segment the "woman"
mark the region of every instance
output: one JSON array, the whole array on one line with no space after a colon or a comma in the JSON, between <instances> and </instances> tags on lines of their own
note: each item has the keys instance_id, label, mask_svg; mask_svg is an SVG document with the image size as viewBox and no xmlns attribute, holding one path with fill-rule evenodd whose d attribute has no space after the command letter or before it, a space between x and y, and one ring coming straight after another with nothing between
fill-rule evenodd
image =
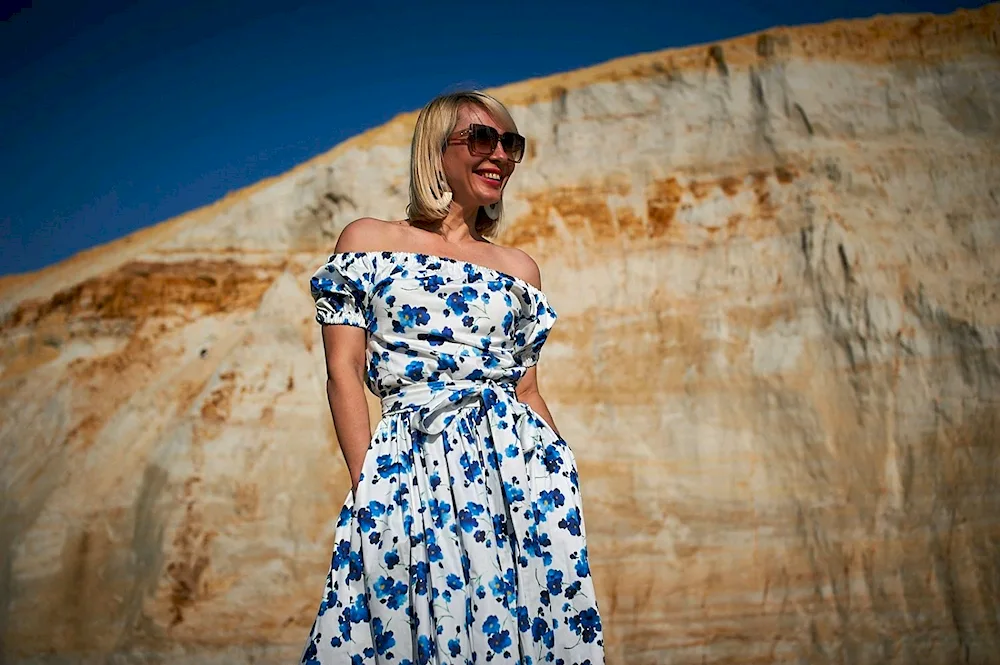
<instances>
[{"instance_id":1,"label":"woman","mask_svg":"<svg viewBox=\"0 0 1000 665\"><path fill-rule=\"evenodd\" d=\"M491 244L501 218L503 189L525 152L525 141L503 104L480 91L445 95L430 102L418 116L411 148L410 200L405 221L355 220L344 229L329 260L310 281L326 351L329 401L337 435L353 482L341 512L326 589L301 663L358 663L552 663L597 665L604 662L602 630L590 574L575 460L538 391L535 363L556 316L541 289L538 265L523 251ZM364 384L382 399L382 416L372 435L364 395Z\"/></svg>"}]
</instances>

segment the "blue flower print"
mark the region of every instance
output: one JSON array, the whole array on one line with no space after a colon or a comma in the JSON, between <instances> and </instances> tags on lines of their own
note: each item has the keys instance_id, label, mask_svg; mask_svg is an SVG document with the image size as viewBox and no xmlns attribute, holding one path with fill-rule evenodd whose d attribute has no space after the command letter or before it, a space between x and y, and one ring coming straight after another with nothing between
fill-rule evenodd
<instances>
[{"instance_id":1,"label":"blue flower print","mask_svg":"<svg viewBox=\"0 0 1000 665\"><path fill-rule=\"evenodd\" d=\"M363 566L360 553L356 551L351 551L348 558L348 568L347 581L356 581L361 579L363 570Z\"/></svg>"},{"instance_id":2,"label":"blue flower print","mask_svg":"<svg viewBox=\"0 0 1000 665\"><path fill-rule=\"evenodd\" d=\"M539 494L539 499L537 503L538 508L541 515L540 520L545 521L544 515L551 513L560 508L565 504L565 497L559 489L556 488L552 490L542 490Z\"/></svg>"},{"instance_id":3,"label":"blue flower print","mask_svg":"<svg viewBox=\"0 0 1000 665\"><path fill-rule=\"evenodd\" d=\"M443 354L438 357L438 365L437 367L438 371L445 372L458 371L459 367L454 356Z\"/></svg>"},{"instance_id":4,"label":"blue flower print","mask_svg":"<svg viewBox=\"0 0 1000 665\"><path fill-rule=\"evenodd\" d=\"M366 532L375 527L375 522L368 508L362 508L358 510L357 519L362 532Z\"/></svg>"},{"instance_id":5,"label":"blue flower print","mask_svg":"<svg viewBox=\"0 0 1000 665\"><path fill-rule=\"evenodd\" d=\"M500 544L503 548L503 542L507 533L507 523L506 516L502 514L497 514L493 516L494 534Z\"/></svg>"},{"instance_id":6,"label":"blue flower print","mask_svg":"<svg viewBox=\"0 0 1000 665\"><path fill-rule=\"evenodd\" d=\"M436 293L439 289L441 287L445 285L444 279L438 275L432 274L419 279L424 290L429 293Z\"/></svg>"},{"instance_id":7,"label":"blue flower print","mask_svg":"<svg viewBox=\"0 0 1000 665\"><path fill-rule=\"evenodd\" d=\"M376 598L392 609L397 609L401 606L407 591L407 586L401 581L396 581L391 577L380 576L373 586Z\"/></svg>"},{"instance_id":8,"label":"blue flower print","mask_svg":"<svg viewBox=\"0 0 1000 665\"><path fill-rule=\"evenodd\" d=\"M481 271L477 267L472 264L467 263L462 267L467 276L469 282L473 283L482 281L484 279Z\"/></svg>"},{"instance_id":9,"label":"blue flower print","mask_svg":"<svg viewBox=\"0 0 1000 665\"><path fill-rule=\"evenodd\" d=\"M429 571L429 563L420 561L410 566L410 585L414 592L420 595L427 594L427 578Z\"/></svg>"},{"instance_id":10,"label":"blue flower print","mask_svg":"<svg viewBox=\"0 0 1000 665\"><path fill-rule=\"evenodd\" d=\"M497 616L491 614L483 624L483 631L487 634L493 634L499 631L501 626Z\"/></svg>"},{"instance_id":11,"label":"blue flower print","mask_svg":"<svg viewBox=\"0 0 1000 665\"><path fill-rule=\"evenodd\" d=\"M514 324L514 316L512 312L508 311L505 315L503 319L502 325L502 329L505 335L510 335Z\"/></svg>"},{"instance_id":12,"label":"blue flower print","mask_svg":"<svg viewBox=\"0 0 1000 665\"><path fill-rule=\"evenodd\" d=\"M459 513L459 524L462 530L471 534L478 524L476 517L466 508L461 510Z\"/></svg>"},{"instance_id":13,"label":"blue flower print","mask_svg":"<svg viewBox=\"0 0 1000 665\"><path fill-rule=\"evenodd\" d=\"M483 390L484 403L486 407L492 409L501 417L505 417L507 414L507 407L505 402L500 400L498 393L496 391L489 389Z\"/></svg>"},{"instance_id":14,"label":"blue flower print","mask_svg":"<svg viewBox=\"0 0 1000 665\"><path fill-rule=\"evenodd\" d=\"M446 302L451 312L457 315L467 313L469 309L467 304L461 293L452 293L447 297Z\"/></svg>"},{"instance_id":15,"label":"blue flower print","mask_svg":"<svg viewBox=\"0 0 1000 665\"><path fill-rule=\"evenodd\" d=\"M426 635L421 635L418 639L418 659L417 661L419 665L427 665L430 661L435 652L434 645L436 644L430 640Z\"/></svg>"},{"instance_id":16,"label":"blue flower print","mask_svg":"<svg viewBox=\"0 0 1000 665\"><path fill-rule=\"evenodd\" d=\"M376 617L372 621L375 637L375 647L379 655L385 655L391 659L391 654L387 651L396 644L392 631L384 631L381 618Z\"/></svg>"},{"instance_id":17,"label":"blue flower print","mask_svg":"<svg viewBox=\"0 0 1000 665\"><path fill-rule=\"evenodd\" d=\"M415 360L410 362L406 367L405 376L413 381L417 381L421 379L423 375L424 365L423 361L419 361Z\"/></svg>"},{"instance_id":18,"label":"blue flower print","mask_svg":"<svg viewBox=\"0 0 1000 665\"><path fill-rule=\"evenodd\" d=\"M581 536L581 525L580 514L577 508L572 508L567 512L565 517L558 522L559 527L568 530L573 535Z\"/></svg>"},{"instance_id":19,"label":"blue flower print","mask_svg":"<svg viewBox=\"0 0 1000 665\"><path fill-rule=\"evenodd\" d=\"M531 626L532 634L532 638L534 641L543 643L549 647L554 646L551 642L552 638L552 630L550 629L546 620L540 617L536 617L533 621Z\"/></svg>"},{"instance_id":20,"label":"blue flower print","mask_svg":"<svg viewBox=\"0 0 1000 665\"><path fill-rule=\"evenodd\" d=\"M437 541L436 532L431 529L427 529L424 534L424 538L426 543L426 548L428 561L433 562L441 561L443 557L443 552Z\"/></svg>"},{"instance_id":21,"label":"blue flower print","mask_svg":"<svg viewBox=\"0 0 1000 665\"><path fill-rule=\"evenodd\" d=\"M319 660L317 658L317 651L315 643L311 639L303 654L302 659L303 665L321 665Z\"/></svg>"},{"instance_id":22,"label":"blue flower print","mask_svg":"<svg viewBox=\"0 0 1000 665\"><path fill-rule=\"evenodd\" d=\"M569 627L575 632L583 637L583 641L587 643L592 642L596 639L597 633L602 629L600 617L594 608L587 608L587 609L568 619Z\"/></svg>"},{"instance_id":23,"label":"blue flower print","mask_svg":"<svg viewBox=\"0 0 1000 665\"><path fill-rule=\"evenodd\" d=\"M551 595L559 595L562 591L563 571L555 569L551 569L547 571L546 579L547 583L547 589Z\"/></svg>"},{"instance_id":24,"label":"blue flower print","mask_svg":"<svg viewBox=\"0 0 1000 665\"><path fill-rule=\"evenodd\" d=\"M546 445L545 450L544 463L547 471L552 474L558 473L562 465L562 458L557 448L552 445Z\"/></svg>"},{"instance_id":25,"label":"blue flower print","mask_svg":"<svg viewBox=\"0 0 1000 665\"><path fill-rule=\"evenodd\" d=\"M341 540L336 546L331 563L331 567L335 570L339 570L346 566L348 563L351 552L351 544L349 540Z\"/></svg>"},{"instance_id":26,"label":"blue flower print","mask_svg":"<svg viewBox=\"0 0 1000 665\"><path fill-rule=\"evenodd\" d=\"M409 492L408 486L402 483L393 494L393 503L401 509L404 513L408 511L409 507L409 500L405 497ZM401 464L399 468L403 468Z\"/></svg>"},{"instance_id":27,"label":"blue flower print","mask_svg":"<svg viewBox=\"0 0 1000 665\"><path fill-rule=\"evenodd\" d=\"M465 471L465 477L470 483L476 480L481 474L481 466L479 462L470 458L468 453L464 453L460 459L461 465Z\"/></svg>"},{"instance_id":28,"label":"blue flower print","mask_svg":"<svg viewBox=\"0 0 1000 665\"><path fill-rule=\"evenodd\" d=\"M409 470L410 465L407 462L407 458L403 457L395 459L388 455L380 455L377 459L377 471L382 478L389 478L396 475L404 473Z\"/></svg>"},{"instance_id":29,"label":"blue flower print","mask_svg":"<svg viewBox=\"0 0 1000 665\"><path fill-rule=\"evenodd\" d=\"M450 503L435 498L430 501L428 506L436 527L441 528L447 523L451 516L450 514L452 507Z\"/></svg>"},{"instance_id":30,"label":"blue flower print","mask_svg":"<svg viewBox=\"0 0 1000 665\"><path fill-rule=\"evenodd\" d=\"M347 525L351 517L351 512L350 508L345 504L341 509L338 519L337 526L338 528Z\"/></svg>"},{"instance_id":31,"label":"blue flower print","mask_svg":"<svg viewBox=\"0 0 1000 665\"><path fill-rule=\"evenodd\" d=\"M578 561L575 566L576 573L581 578L589 577L590 571L587 551L586 547L581 550Z\"/></svg>"},{"instance_id":32,"label":"blue flower print","mask_svg":"<svg viewBox=\"0 0 1000 665\"><path fill-rule=\"evenodd\" d=\"M426 307L412 307L409 305L403 305L398 314L393 326L394 332L401 334L405 333L406 329L425 324L429 321L429 315Z\"/></svg>"},{"instance_id":33,"label":"blue flower print","mask_svg":"<svg viewBox=\"0 0 1000 665\"><path fill-rule=\"evenodd\" d=\"M337 591L333 589L330 589L325 599L321 603L319 612L319 616L322 616L328 609L338 607L339 603L339 597Z\"/></svg>"},{"instance_id":34,"label":"blue flower print","mask_svg":"<svg viewBox=\"0 0 1000 665\"><path fill-rule=\"evenodd\" d=\"M499 653L511 646L512 642L509 631L503 630L489 636L488 641L489 645L495 652Z\"/></svg>"},{"instance_id":35,"label":"blue flower print","mask_svg":"<svg viewBox=\"0 0 1000 665\"><path fill-rule=\"evenodd\" d=\"M506 481L504 485L505 494L509 502L516 503L523 501L525 496L524 491L519 487L517 487Z\"/></svg>"},{"instance_id":36,"label":"blue flower print","mask_svg":"<svg viewBox=\"0 0 1000 665\"><path fill-rule=\"evenodd\" d=\"M365 597L358 597L353 604L345 609L345 615L350 623L360 623L368 621L370 615L367 603Z\"/></svg>"}]
</instances>

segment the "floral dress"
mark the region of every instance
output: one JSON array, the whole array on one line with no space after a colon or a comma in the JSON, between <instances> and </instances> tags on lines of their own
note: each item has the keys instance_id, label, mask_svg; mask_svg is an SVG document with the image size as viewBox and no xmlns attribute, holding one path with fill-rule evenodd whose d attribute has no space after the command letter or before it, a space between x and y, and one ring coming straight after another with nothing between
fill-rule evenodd
<instances>
[{"instance_id":1,"label":"floral dress","mask_svg":"<svg viewBox=\"0 0 1000 665\"><path fill-rule=\"evenodd\" d=\"M515 398L515 385L537 358L557 315L541 291L519 278L482 266L446 257L396 251L336 253L310 280L319 324L350 325L367 329L367 387L382 399L382 415L370 442L356 493L349 492L337 520L331 564L319 610L301 659L302 664L531 664L596 665L604 663L602 626L591 577L576 464L572 450L538 414Z\"/></svg>"}]
</instances>

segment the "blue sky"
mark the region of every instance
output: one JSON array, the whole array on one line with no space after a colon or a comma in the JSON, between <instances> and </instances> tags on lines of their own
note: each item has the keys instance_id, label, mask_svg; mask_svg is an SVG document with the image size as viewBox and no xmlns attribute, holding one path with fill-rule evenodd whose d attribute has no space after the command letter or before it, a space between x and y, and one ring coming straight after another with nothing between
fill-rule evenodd
<instances>
[{"instance_id":1,"label":"blue sky","mask_svg":"<svg viewBox=\"0 0 1000 665\"><path fill-rule=\"evenodd\" d=\"M301 0L100 1L50 0L8 15L0 26L0 123L0 275L33 270L218 199L226 193L280 173L401 112L415 110L436 94L460 87L488 87L592 65L624 55L714 41L771 27L901 12L945 13L984 4L918 0L716 0L712 2L540 2L534 9L516 9L514 3L401 2L353 3Z\"/></svg>"}]
</instances>

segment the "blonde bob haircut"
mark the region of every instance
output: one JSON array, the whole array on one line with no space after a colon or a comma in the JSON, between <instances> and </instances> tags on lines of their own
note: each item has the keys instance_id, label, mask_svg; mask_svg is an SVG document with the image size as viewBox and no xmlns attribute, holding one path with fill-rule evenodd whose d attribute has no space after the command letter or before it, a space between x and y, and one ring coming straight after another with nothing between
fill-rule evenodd
<instances>
[{"instance_id":1,"label":"blonde bob haircut","mask_svg":"<svg viewBox=\"0 0 1000 665\"><path fill-rule=\"evenodd\" d=\"M442 155L447 145L447 138L455 131L459 109L466 105L480 106L506 131L518 132L516 124L505 106L491 95L478 91L463 91L439 96L427 104L419 113L414 130L411 146L409 201L406 211L408 218L416 222L438 222L446 217L453 197L443 172ZM492 216L482 207L478 210L476 225L477 230L482 236L493 237L498 233L502 219L503 206L502 201L490 207L494 209Z\"/></svg>"}]
</instances>

